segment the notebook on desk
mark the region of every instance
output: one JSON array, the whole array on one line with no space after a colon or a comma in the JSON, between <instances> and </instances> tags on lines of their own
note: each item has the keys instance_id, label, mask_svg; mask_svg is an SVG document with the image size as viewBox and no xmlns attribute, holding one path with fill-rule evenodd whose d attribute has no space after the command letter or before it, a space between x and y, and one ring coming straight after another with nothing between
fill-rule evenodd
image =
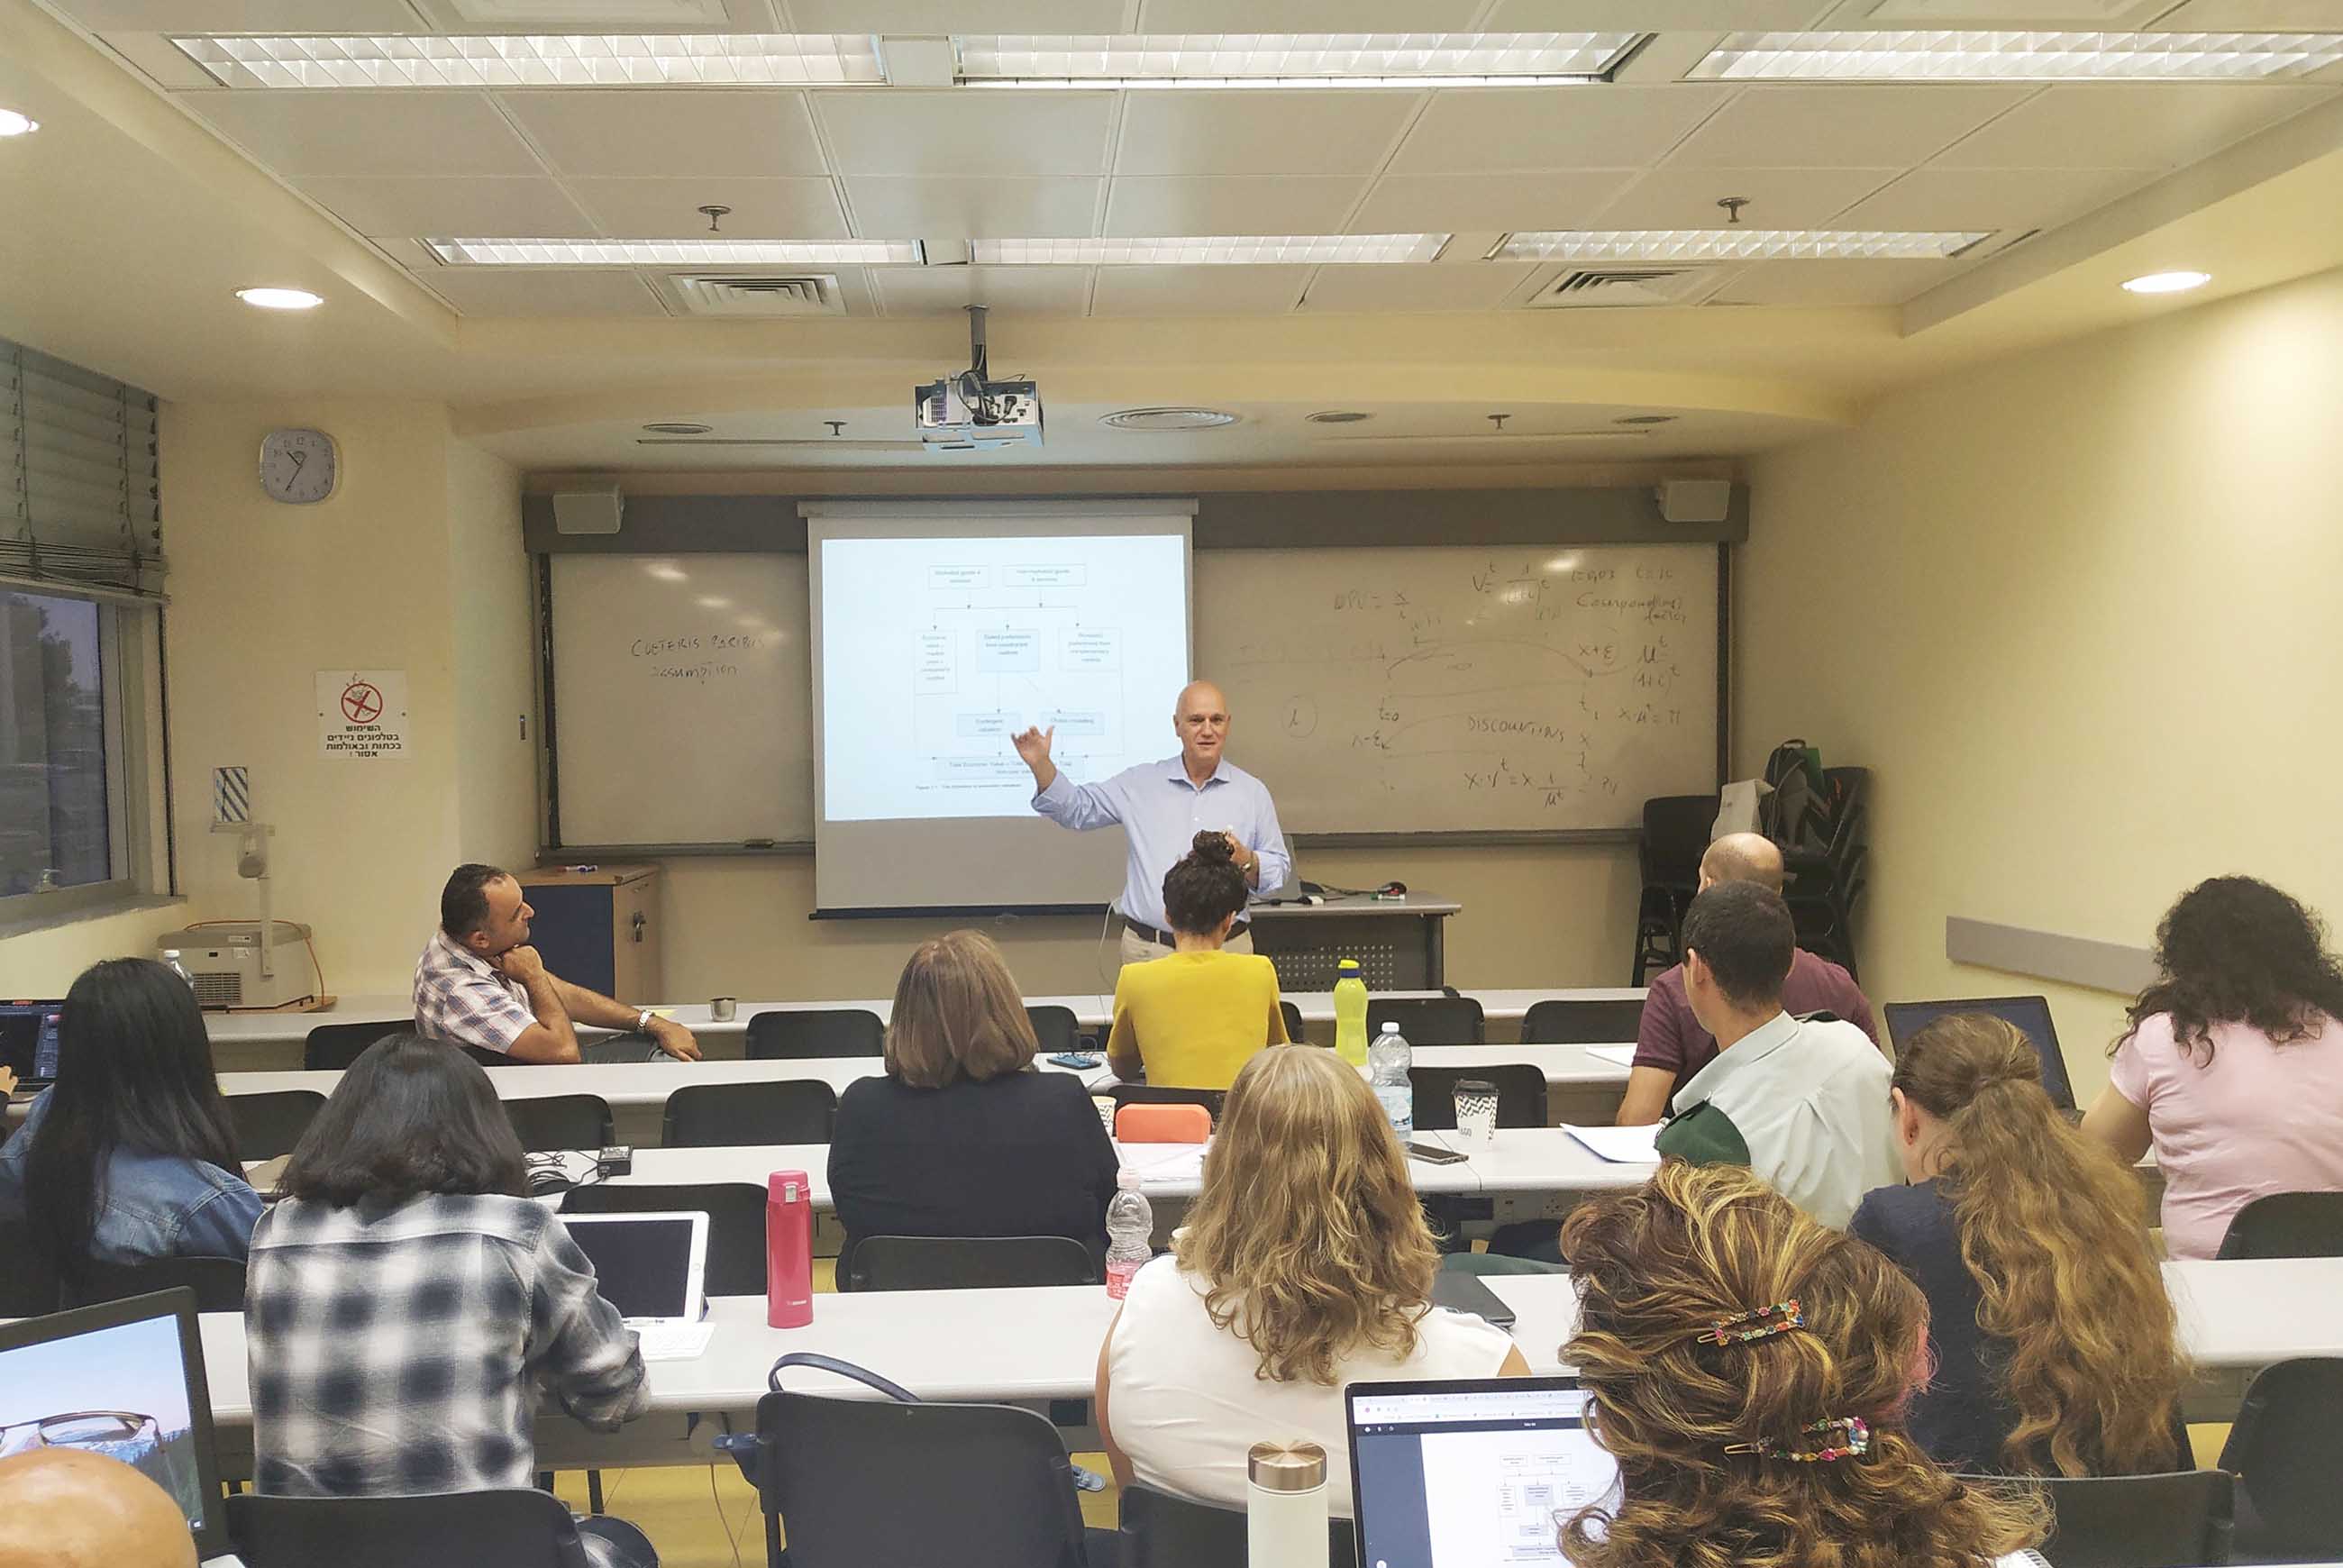
<instances>
[{"instance_id":1,"label":"notebook on desk","mask_svg":"<svg viewBox=\"0 0 2343 1568\"><path fill-rule=\"evenodd\" d=\"M599 1291L637 1333L644 1361L689 1360L705 1352L714 1330L705 1322L704 1285L709 1216L704 1211L564 1215L564 1226L594 1267Z\"/></svg>"}]
</instances>

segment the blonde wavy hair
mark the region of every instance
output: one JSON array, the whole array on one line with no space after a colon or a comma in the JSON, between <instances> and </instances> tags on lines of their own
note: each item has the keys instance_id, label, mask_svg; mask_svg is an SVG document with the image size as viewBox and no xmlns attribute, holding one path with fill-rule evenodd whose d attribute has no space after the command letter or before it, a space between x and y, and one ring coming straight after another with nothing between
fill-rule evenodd
<instances>
[{"instance_id":1,"label":"blonde wavy hair","mask_svg":"<svg viewBox=\"0 0 2343 1568\"><path fill-rule=\"evenodd\" d=\"M1892 1086L1947 1128L1940 1183L1954 1203L1962 1260L1980 1289L1979 1327L2010 1347L1996 1380L2020 1417L2001 1445L2002 1470L2072 1476L2158 1472L2177 1463L2174 1423L2190 1367L2177 1341L2176 1313L2147 1241L2144 1192L2134 1172L2066 1121L2041 1086L2039 1056L2025 1033L2000 1018L1973 1013L1940 1017L1903 1045Z\"/></svg>"},{"instance_id":2,"label":"blonde wavy hair","mask_svg":"<svg viewBox=\"0 0 2343 1568\"><path fill-rule=\"evenodd\" d=\"M1260 1380L1334 1384L1344 1358L1365 1346L1404 1359L1414 1352L1439 1256L1396 1139L1380 1105L1356 1070L1331 1050L1307 1044L1263 1049L1246 1062L1232 1082L1204 1169L1202 1195L1173 1242L1180 1267L1207 1282L1206 1307L1215 1325L1245 1340L1258 1352Z\"/></svg>"},{"instance_id":3,"label":"blonde wavy hair","mask_svg":"<svg viewBox=\"0 0 2343 1568\"><path fill-rule=\"evenodd\" d=\"M1644 1187L1595 1198L1574 1211L1562 1233L1580 1301L1579 1329L1561 1352L1590 1393L1594 1432L1620 1465L1623 1501L1582 1511L1563 1528L1561 1548L1576 1568L1977 1568L2042 1539L2046 1513L2037 1497L1996 1495L1957 1481L1933 1462L1903 1429L1902 1412L1924 1368L1926 1306L1917 1289L1875 1249L1817 1223L1744 1169L1666 1162ZM1828 1441L1805 1431L1811 1423L1853 1417L1870 1425L1867 1453L1814 1463L1727 1447L1764 1440L1787 1450L1814 1450ZM1717 1345L1700 1337L1719 1322L1791 1300L1800 1303L1805 1326L1773 1336Z\"/></svg>"}]
</instances>

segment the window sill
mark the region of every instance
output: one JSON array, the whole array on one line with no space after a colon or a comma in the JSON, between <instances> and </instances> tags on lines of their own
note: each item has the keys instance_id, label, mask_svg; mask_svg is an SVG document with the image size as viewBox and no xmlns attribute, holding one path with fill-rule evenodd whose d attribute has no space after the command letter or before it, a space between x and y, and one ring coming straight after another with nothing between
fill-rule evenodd
<instances>
[{"instance_id":1,"label":"window sill","mask_svg":"<svg viewBox=\"0 0 2343 1568\"><path fill-rule=\"evenodd\" d=\"M14 911L0 917L0 939L12 938L119 916L185 906L188 900L183 896L131 895L50 913L46 912L27 913ZM27 898L43 899L56 895L24 895Z\"/></svg>"}]
</instances>

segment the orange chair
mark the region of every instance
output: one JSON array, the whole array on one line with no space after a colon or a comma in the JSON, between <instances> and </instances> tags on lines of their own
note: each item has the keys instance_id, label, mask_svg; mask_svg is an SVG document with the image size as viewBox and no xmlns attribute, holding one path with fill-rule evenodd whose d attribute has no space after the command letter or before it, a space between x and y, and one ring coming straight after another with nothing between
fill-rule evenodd
<instances>
[{"instance_id":1,"label":"orange chair","mask_svg":"<svg viewBox=\"0 0 2343 1568\"><path fill-rule=\"evenodd\" d=\"M1117 1141L1130 1143L1202 1143L1209 1141L1212 1131L1210 1111L1199 1104L1133 1103L1123 1106L1115 1116L1114 1133Z\"/></svg>"}]
</instances>

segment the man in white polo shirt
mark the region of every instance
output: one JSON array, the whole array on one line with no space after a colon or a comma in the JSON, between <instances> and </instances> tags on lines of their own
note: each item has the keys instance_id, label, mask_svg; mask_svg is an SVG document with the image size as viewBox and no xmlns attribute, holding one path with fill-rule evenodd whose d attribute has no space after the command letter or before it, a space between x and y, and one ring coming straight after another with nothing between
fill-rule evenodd
<instances>
[{"instance_id":1,"label":"man in white polo shirt","mask_svg":"<svg viewBox=\"0 0 2343 1568\"><path fill-rule=\"evenodd\" d=\"M1660 1153L1700 1162L1744 1164L1823 1223L1844 1229L1866 1191L1904 1181L1892 1131L1889 1063L1855 1025L1825 1019L1801 1020L1782 1010L1782 991L1796 949L1792 917L1781 897L1755 882L1725 882L1711 886L1693 900L1684 924L1685 995L1698 1021L1716 1040L1719 1054L1679 1088L1671 1101L1673 1117L1657 1138Z\"/></svg>"},{"instance_id":2,"label":"man in white polo shirt","mask_svg":"<svg viewBox=\"0 0 2343 1568\"><path fill-rule=\"evenodd\" d=\"M581 1050L574 1024L647 1034L658 1050L677 1060L699 1060L700 1050L689 1030L645 1009L624 1004L551 975L528 940L532 911L514 878L497 867L469 863L458 867L443 888L440 924L417 965L413 994L417 1031L424 1037L497 1052L518 1063L640 1060L648 1053L639 1040L604 1041Z\"/></svg>"}]
</instances>

